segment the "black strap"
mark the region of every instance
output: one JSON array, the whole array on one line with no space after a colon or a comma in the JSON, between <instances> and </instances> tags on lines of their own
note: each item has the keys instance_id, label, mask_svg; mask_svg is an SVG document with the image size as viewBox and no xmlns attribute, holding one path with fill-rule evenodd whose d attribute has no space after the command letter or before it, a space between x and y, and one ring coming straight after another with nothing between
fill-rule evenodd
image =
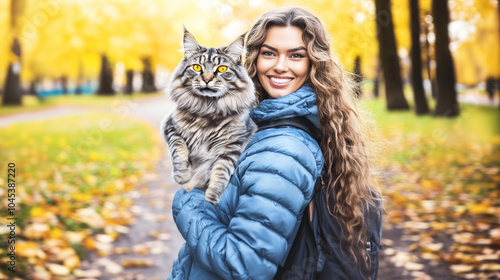
<instances>
[{"instance_id":1,"label":"black strap","mask_svg":"<svg viewBox=\"0 0 500 280\"><path fill-rule=\"evenodd\" d=\"M321 138L321 134L320 132L311 121L310 121L305 117L301 116L299 117L292 117L288 118L269 121L265 121L263 122L257 123L258 127L258 131L270 128L282 127L287 126L291 126L302 130L309 134L313 139L319 142Z\"/></svg>"}]
</instances>

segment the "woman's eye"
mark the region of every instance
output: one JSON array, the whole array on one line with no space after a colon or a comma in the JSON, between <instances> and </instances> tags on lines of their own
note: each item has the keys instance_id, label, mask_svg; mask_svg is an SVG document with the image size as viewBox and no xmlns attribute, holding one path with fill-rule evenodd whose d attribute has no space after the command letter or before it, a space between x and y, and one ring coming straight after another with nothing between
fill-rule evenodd
<instances>
[{"instance_id":1,"label":"woman's eye","mask_svg":"<svg viewBox=\"0 0 500 280\"><path fill-rule=\"evenodd\" d=\"M306 57L304 55L300 54L292 54L292 58L301 58Z\"/></svg>"},{"instance_id":2,"label":"woman's eye","mask_svg":"<svg viewBox=\"0 0 500 280\"><path fill-rule=\"evenodd\" d=\"M226 66L219 66L217 69L218 71L222 73L223 72L227 71L228 67Z\"/></svg>"},{"instance_id":3,"label":"woman's eye","mask_svg":"<svg viewBox=\"0 0 500 280\"><path fill-rule=\"evenodd\" d=\"M195 64L194 66L193 64L193 70L198 71L196 72L200 72L202 68L200 65Z\"/></svg>"},{"instance_id":4,"label":"woman's eye","mask_svg":"<svg viewBox=\"0 0 500 280\"><path fill-rule=\"evenodd\" d=\"M268 51L263 51L261 54L265 56L273 56L273 53Z\"/></svg>"}]
</instances>

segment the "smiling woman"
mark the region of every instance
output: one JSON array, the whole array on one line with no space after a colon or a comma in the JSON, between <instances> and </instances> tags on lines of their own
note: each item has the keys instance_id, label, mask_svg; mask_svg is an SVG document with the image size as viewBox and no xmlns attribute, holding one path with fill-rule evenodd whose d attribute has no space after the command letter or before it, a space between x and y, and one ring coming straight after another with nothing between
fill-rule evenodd
<instances>
[{"instance_id":1,"label":"smiling woman","mask_svg":"<svg viewBox=\"0 0 500 280\"><path fill-rule=\"evenodd\" d=\"M307 50L302 39L302 31L298 28L294 26L287 26L285 27L275 26L270 28L267 33L266 39L262 45L260 54L257 60L257 67L258 75L263 87L272 98L279 98L295 91L303 85L308 77L310 60L307 55Z\"/></svg>"},{"instance_id":2,"label":"smiling woman","mask_svg":"<svg viewBox=\"0 0 500 280\"><path fill-rule=\"evenodd\" d=\"M356 105L352 99L353 93L339 63L330 53L330 40L319 18L300 8L280 8L268 12L259 18L248 34L245 67L255 86L259 104L249 115L260 128L246 146L238 161L230 181L216 206L205 201L203 192L196 188L189 192L178 190L172 205L175 222L186 241L174 263L170 279L367 279L368 275L376 277L380 232L367 228L366 224L380 224L378 196L369 186L369 168ZM321 248L319 260L317 255L300 259L293 271L278 269L288 263L288 254L295 251L293 245L302 220L311 217L305 213L315 205L321 215L313 216L316 222L320 219L323 239L310 247ZM291 118L306 124L312 134L291 125L269 127L264 124L283 123ZM326 178L322 191L314 189L322 173ZM310 135L322 134L320 144ZM375 215L364 215L369 207Z\"/></svg>"}]
</instances>

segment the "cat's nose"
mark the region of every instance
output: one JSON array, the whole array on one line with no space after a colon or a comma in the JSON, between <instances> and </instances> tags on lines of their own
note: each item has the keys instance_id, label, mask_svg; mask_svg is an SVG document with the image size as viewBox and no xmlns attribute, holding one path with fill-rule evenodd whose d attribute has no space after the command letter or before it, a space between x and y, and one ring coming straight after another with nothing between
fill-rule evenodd
<instances>
[{"instance_id":1,"label":"cat's nose","mask_svg":"<svg viewBox=\"0 0 500 280\"><path fill-rule=\"evenodd\" d=\"M210 81L210 79L204 79L204 80L207 85Z\"/></svg>"}]
</instances>

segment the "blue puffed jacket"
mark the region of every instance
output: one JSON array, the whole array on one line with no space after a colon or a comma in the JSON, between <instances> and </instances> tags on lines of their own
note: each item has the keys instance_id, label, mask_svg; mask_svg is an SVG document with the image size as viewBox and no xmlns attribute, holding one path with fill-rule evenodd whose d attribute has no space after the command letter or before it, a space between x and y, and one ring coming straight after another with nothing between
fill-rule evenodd
<instances>
[{"instance_id":1,"label":"blue puffed jacket","mask_svg":"<svg viewBox=\"0 0 500 280\"><path fill-rule=\"evenodd\" d=\"M292 127L279 127L262 130L254 135L239 159L234 173L218 205L214 206L205 200L203 191L197 188L190 192L180 189L176 194L173 201L173 216L179 230L186 242L181 249L175 262L169 279L272 279L276 272L278 266L284 263L301 221L303 212L313 196L314 185L321 172L323 165L323 157L318 143L302 130ZM252 119L257 123L265 121L305 115L319 129L315 94L307 84L293 93L276 99L267 99L260 103L251 113Z\"/></svg>"}]
</instances>

